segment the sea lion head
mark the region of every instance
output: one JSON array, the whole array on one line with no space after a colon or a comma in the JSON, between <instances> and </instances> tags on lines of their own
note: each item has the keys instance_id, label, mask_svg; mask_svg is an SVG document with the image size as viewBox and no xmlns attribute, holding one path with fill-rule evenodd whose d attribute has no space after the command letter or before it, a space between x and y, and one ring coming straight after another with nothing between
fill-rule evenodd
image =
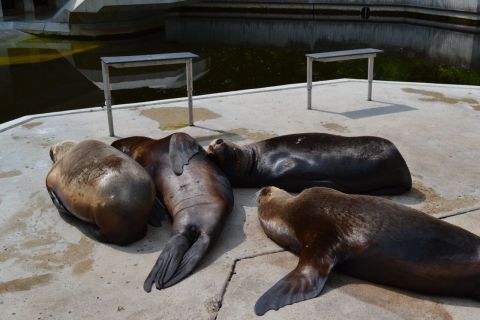
<instances>
[{"instance_id":1,"label":"sea lion head","mask_svg":"<svg viewBox=\"0 0 480 320\"><path fill-rule=\"evenodd\" d=\"M59 161L71 148L77 144L78 144L78 141L72 140L65 140L55 144L50 148L50 152L49 152L51 160L55 163Z\"/></svg>"},{"instance_id":2,"label":"sea lion head","mask_svg":"<svg viewBox=\"0 0 480 320\"><path fill-rule=\"evenodd\" d=\"M257 200L260 206L270 203L270 202L279 200L282 201L292 197L289 193L282 189L273 186L269 186L261 189L258 194Z\"/></svg>"},{"instance_id":3,"label":"sea lion head","mask_svg":"<svg viewBox=\"0 0 480 320\"><path fill-rule=\"evenodd\" d=\"M207 148L207 152L208 156L214 160L230 178L234 177L238 175L244 175L250 163L249 157L248 153L246 153L244 148L230 141L222 139L216 139L211 142Z\"/></svg>"}]
</instances>

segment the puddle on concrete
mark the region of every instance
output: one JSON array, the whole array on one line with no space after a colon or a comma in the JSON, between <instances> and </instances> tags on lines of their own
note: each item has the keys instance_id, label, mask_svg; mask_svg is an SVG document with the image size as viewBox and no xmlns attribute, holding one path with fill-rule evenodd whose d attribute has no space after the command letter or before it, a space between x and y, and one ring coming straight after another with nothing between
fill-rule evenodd
<instances>
[{"instance_id":1,"label":"puddle on concrete","mask_svg":"<svg viewBox=\"0 0 480 320\"><path fill-rule=\"evenodd\" d=\"M402 88L403 91L409 93L418 94L426 97L418 99L422 101L433 102L439 102L448 104L452 104L465 103L471 105L472 108L477 111L480 111L480 103L478 100L471 98L458 98L448 97L441 93L440 92L423 90L411 88Z\"/></svg>"},{"instance_id":2,"label":"puddle on concrete","mask_svg":"<svg viewBox=\"0 0 480 320\"><path fill-rule=\"evenodd\" d=\"M29 129L31 129L40 125L44 123L41 122L28 122L30 123L23 124L22 127Z\"/></svg>"},{"instance_id":3,"label":"puddle on concrete","mask_svg":"<svg viewBox=\"0 0 480 320\"><path fill-rule=\"evenodd\" d=\"M173 130L181 128L188 126L188 108L184 107L165 107L163 108L154 108L140 111L141 115L149 118L159 123L159 128L163 130ZM221 116L205 108L197 108L193 107L194 121L199 121L219 118Z\"/></svg>"},{"instance_id":4,"label":"puddle on concrete","mask_svg":"<svg viewBox=\"0 0 480 320\"><path fill-rule=\"evenodd\" d=\"M31 289L34 287L47 284L52 278L52 274L43 274L45 275L31 276L33 277L22 278L0 283L0 294L8 292L26 291Z\"/></svg>"},{"instance_id":5,"label":"puddle on concrete","mask_svg":"<svg viewBox=\"0 0 480 320\"><path fill-rule=\"evenodd\" d=\"M51 222L44 224L45 220L41 217L47 217L43 214L56 215L47 220L52 221L60 218L51 201L42 191L38 191L29 195L29 201L25 205L25 209L19 211L8 219L0 231L0 238L7 239L7 236L13 235L13 239L9 239L10 244L3 240L1 242L5 244L0 252L0 263L11 259L16 263L25 264L27 269L32 269L57 270L69 266L73 267L72 273L76 275L88 272L92 267L94 260L90 257L94 246L94 242L83 235L78 243L66 243L59 234L52 230ZM16 241L20 239L24 241Z\"/></svg>"},{"instance_id":6,"label":"puddle on concrete","mask_svg":"<svg viewBox=\"0 0 480 320\"><path fill-rule=\"evenodd\" d=\"M440 213L444 213L464 208L468 208L473 206L480 202L480 198L475 196L465 195L467 196L457 196L457 198L451 199L445 198L441 195L433 188L425 185L422 181L420 176L416 175L413 181L412 189L407 193L396 196L385 196L387 198L406 205L415 206L415 208L425 213L432 215Z\"/></svg>"},{"instance_id":7,"label":"puddle on concrete","mask_svg":"<svg viewBox=\"0 0 480 320\"><path fill-rule=\"evenodd\" d=\"M225 132L237 135L238 135L244 138L252 141L255 142L271 138L278 136L277 135L273 133L262 131L254 131L244 128L237 128Z\"/></svg>"},{"instance_id":8,"label":"puddle on concrete","mask_svg":"<svg viewBox=\"0 0 480 320\"><path fill-rule=\"evenodd\" d=\"M340 133L344 133L349 131L347 128L347 127L334 123L323 123L322 126L328 130Z\"/></svg>"},{"instance_id":9,"label":"puddle on concrete","mask_svg":"<svg viewBox=\"0 0 480 320\"><path fill-rule=\"evenodd\" d=\"M22 174L22 172L18 170L11 170L13 171L4 172L0 172L0 179L4 178L8 178L18 176Z\"/></svg>"},{"instance_id":10,"label":"puddle on concrete","mask_svg":"<svg viewBox=\"0 0 480 320\"><path fill-rule=\"evenodd\" d=\"M429 214L435 214L443 212L447 212L462 208L467 208L473 206L480 200L476 197L472 196L459 196L455 199L447 199L443 197L432 188L427 186L420 180L414 180L413 184L415 189L419 190L425 196L425 200L423 206L419 208L422 211Z\"/></svg>"},{"instance_id":11,"label":"puddle on concrete","mask_svg":"<svg viewBox=\"0 0 480 320\"><path fill-rule=\"evenodd\" d=\"M73 270L72 269L73 274L78 275L83 274L91 270L93 265L94 261L93 259L86 259L88 260L81 261L74 265Z\"/></svg>"},{"instance_id":12,"label":"puddle on concrete","mask_svg":"<svg viewBox=\"0 0 480 320\"><path fill-rule=\"evenodd\" d=\"M369 284L369 283L343 276L332 276L329 285L340 291L361 301L379 307L397 315L403 319L434 319L451 320L452 316L448 312L441 304L424 298L420 296L418 298L411 293L407 295L400 292L394 291L396 289L385 288L378 285Z\"/></svg>"}]
</instances>

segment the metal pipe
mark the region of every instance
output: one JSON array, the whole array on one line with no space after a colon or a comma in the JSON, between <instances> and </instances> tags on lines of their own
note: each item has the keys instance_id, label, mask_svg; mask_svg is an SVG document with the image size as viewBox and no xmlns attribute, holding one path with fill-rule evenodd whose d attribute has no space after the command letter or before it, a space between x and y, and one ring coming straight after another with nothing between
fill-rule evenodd
<instances>
[{"instance_id":1,"label":"metal pipe","mask_svg":"<svg viewBox=\"0 0 480 320\"><path fill-rule=\"evenodd\" d=\"M369 57L368 60L368 101L371 101L372 99L372 85L373 79L374 61L374 57Z\"/></svg>"},{"instance_id":2,"label":"metal pipe","mask_svg":"<svg viewBox=\"0 0 480 320\"><path fill-rule=\"evenodd\" d=\"M192 59L188 59L186 63L186 80L187 84L188 104L188 105L189 126L194 126L193 111L193 104L192 100L193 86L193 78L192 63Z\"/></svg>"},{"instance_id":3,"label":"metal pipe","mask_svg":"<svg viewBox=\"0 0 480 320\"><path fill-rule=\"evenodd\" d=\"M311 110L312 108L312 59L309 57L307 57L307 110Z\"/></svg>"},{"instance_id":4,"label":"metal pipe","mask_svg":"<svg viewBox=\"0 0 480 320\"><path fill-rule=\"evenodd\" d=\"M102 60L102 73L104 90L105 104L107 113L109 129L109 133L111 137L114 137L114 133L113 120L111 105L112 107L111 98L109 72L108 65L106 65Z\"/></svg>"}]
</instances>

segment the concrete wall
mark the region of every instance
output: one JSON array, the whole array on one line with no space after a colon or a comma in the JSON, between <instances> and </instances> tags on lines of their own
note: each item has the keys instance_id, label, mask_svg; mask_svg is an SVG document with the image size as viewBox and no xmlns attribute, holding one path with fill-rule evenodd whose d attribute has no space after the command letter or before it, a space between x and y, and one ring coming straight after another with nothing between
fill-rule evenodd
<instances>
[{"instance_id":1,"label":"concrete wall","mask_svg":"<svg viewBox=\"0 0 480 320\"><path fill-rule=\"evenodd\" d=\"M220 2L229 3L227 2L236 3L266 3L270 2L272 3L313 4L348 5L371 6L387 5L390 6L394 5L397 6L410 6L433 9L451 10L468 12L472 13L476 13L480 12L480 0L286 0L264 1L245 0L241 1L235 0L207 0L201 2Z\"/></svg>"},{"instance_id":2,"label":"concrete wall","mask_svg":"<svg viewBox=\"0 0 480 320\"><path fill-rule=\"evenodd\" d=\"M336 21L312 21L290 20L278 21L267 19L237 19L181 18L175 17L166 20L166 40L188 43L194 42L203 44L212 43L239 45L272 46L283 47L304 45L312 51L329 43L341 43L351 48L358 47L372 47L381 49L410 50L417 52L437 61L461 67L480 67L480 34L465 33L444 29L399 23L375 23Z\"/></svg>"}]
</instances>

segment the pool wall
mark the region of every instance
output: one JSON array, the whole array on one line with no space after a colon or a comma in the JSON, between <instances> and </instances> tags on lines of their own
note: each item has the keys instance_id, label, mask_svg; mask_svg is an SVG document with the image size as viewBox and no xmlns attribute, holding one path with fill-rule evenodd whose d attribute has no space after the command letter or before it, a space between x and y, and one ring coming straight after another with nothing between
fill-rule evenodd
<instances>
[{"instance_id":1,"label":"pool wall","mask_svg":"<svg viewBox=\"0 0 480 320\"><path fill-rule=\"evenodd\" d=\"M324 4L333 5L342 5L369 6L404 6L424 8L433 9L461 11L475 13L480 12L480 1L476 0L367 0L369 1L363 0L287 0L265 1L261 1L245 0L241 1L235 0L206 0L200 2L209 3L236 3L234 4L243 3L256 3L265 5L284 4L291 4L320 5Z\"/></svg>"}]
</instances>

